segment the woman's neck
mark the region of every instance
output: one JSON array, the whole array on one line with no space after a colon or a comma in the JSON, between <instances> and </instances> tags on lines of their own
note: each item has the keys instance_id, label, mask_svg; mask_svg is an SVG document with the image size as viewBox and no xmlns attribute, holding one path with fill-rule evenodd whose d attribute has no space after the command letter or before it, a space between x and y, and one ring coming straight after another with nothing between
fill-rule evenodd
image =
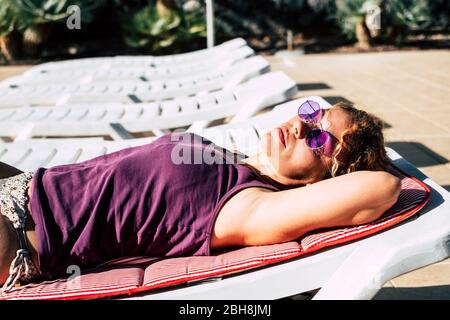
<instances>
[{"instance_id":1,"label":"woman's neck","mask_svg":"<svg viewBox=\"0 0 450 320\"><path fill-rule=\"evenodd\" d=\"M264 154L260 153L242 160L243 163L251 167L262 177L267 180L272 184L276 185L279 189L284 189L301 186L298 181L295 181L286 177L279 175L277 171L272 165L267 157Z\"/></svg>"},{"instance_id":2,"label":"woman's neck","mask_svg":"<svg viewBox=\"0 0 450 320\"><path fill-rule=\"evenodd\" d=\"M260 153L253 156L251 156L242 160L245 164L249 165L255 169L260 175L268 176L271 177L275 175L275 170L271 167L269 162L268 162L266 157L265 157Z\"/></svg>"}]
</instances>

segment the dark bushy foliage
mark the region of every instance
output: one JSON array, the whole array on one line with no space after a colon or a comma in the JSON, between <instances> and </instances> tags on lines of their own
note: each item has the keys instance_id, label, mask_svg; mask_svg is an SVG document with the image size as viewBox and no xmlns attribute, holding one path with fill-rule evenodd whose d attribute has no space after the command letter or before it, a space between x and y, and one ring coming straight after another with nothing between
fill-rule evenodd
<instances>
[{"instance_id":1,"label":"dark bushy foliage","mask_svg":"<svg viewBox=\"0 0 450 320\"><path fill-rule=\"evenodd\" d=\"M121 15L121 24L125 41L128 46L135 48L144 53L153 54L175 53L187 51L192 48L195 42L205 42L206 32L205 19L203 9L198 1L193 1L191 6L176 6L159 11L157 6L150 4L143 7L135 8Z\"/></svg>"},{"instance_id":2,"label":"dark bushy foliage","mask_svg":"<svg viewBox=\"0 0 450 320\"><path fill-rule=\"evenodd\" d=\"M82 55L94 55L139 53L157 50L148 38L148 31L141 32L145 22L145 15L139 20L135 15L136 27L129 24L134 13L146 7L155 6L156 0L0 0L0 41L2 51L8 43L20 41L27 28L26 38L36 41L43 37L33 25L45 24L38 11L10 10L10 5L18 3L26 7L33 5L46 8L47 17L53 17L51 38L45 45L41 55L51 59L69 54ZM323 43L332 42L336 44L349 43L343 32L342 15L339 15L337 3L343 1L357 5L365 0L215 0L215 32L216 44L235 37L244 37L256 50L277 49L286 49L287 30L293 31L296 39L305 43L302 39L322 39ZM375 43L386 43L390 37L400 44L411 31L415 33L450 32L450 0L373 0L386 4L387 11L394 12L392 3L398 3L406 8L420 8L413 10L413 15L402 15L403 9L395 10L401 14L386 13L382 17L383 29L375 37ZM200 37L195 38L184 32L173 32L171 38L162 43L165 47L158 44L157 48L163 53L194 50L205 45L204 33L199 33ZM65 9L67 4L79 3L83 10L82 30L68 30L65 26L64 19L57 21L57 14ZM197 0L201 7L197 22L205 18L205 5L203 0ZM163 0L177 4L180 9L192 0ZM344 31L354 39L355 33L351 26ZM93 3L96 10L87 9ZM192 24L181 24L186 29Z\"/></svg>"},{"instance_id":3,"label":"dark bushy foliage","mask_svg":"<svg viewBox=\"0 0 450 320\"><path fill-rule=\"evenodd\" d=\"M442 29L449 31L450 29L450 0L429 0L428 3L430 8L431 14L433 18L430 26L431 28Z\"/></svg>"},{"instance_id":4,"label":"dark bushy foliage","mask_svg":"<svg viewBox=\"0 0 450 320\"><path fill-rule=\"evenodd\" d=\"M238 36L246 38L254 38L265 39L269 48L274 46L278 43L284 43L286 39L286 34L289 29L296 33L306 33L313 30L333 30L332 15L329 14L335 10L335 5L333 0L272 0L268 1L254 0L223 0L215 2L216 37L220 40L224 40Z\"/></svg>"}]
</instances>

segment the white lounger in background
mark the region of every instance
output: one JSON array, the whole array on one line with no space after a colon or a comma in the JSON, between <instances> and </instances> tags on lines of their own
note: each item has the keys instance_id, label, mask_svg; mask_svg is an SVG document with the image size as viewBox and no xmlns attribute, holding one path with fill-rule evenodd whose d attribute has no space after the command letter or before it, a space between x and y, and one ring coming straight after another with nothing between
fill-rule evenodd
<instances>
[{"instance_id":1,"label":"white lounger in background","mask_svg":"<svg viewBox=\"0 0 450 320\"><path fill-rule=\"evenodd\" d=\"M128 64L123 65L119 64L110 65L102 64L88 68L67 69L49 72L25 72L24 74L9 78L0 83L0 87L17 86L24 86L48 84L83 84L103 82L128 81L149 81L169 79L192 75L198 76L203 75L207 76L213 72L224 72L228 68L237 62L250 57L254 55L254 51L248 46L244 46L232 51L224 56L214 56L214 59L199 60L191 63L159 66L152 66L152 64L147 62L138 63L130 65Z\"/></svg>"},{"instance_id":2,"label":"white lounger in background","mask_svg":"<svg viewBox=\"0 0 450 320\"><path fill-rule=\"evenodd\" d=\"M235 38L214 47L185 53L171 55L159 56L140 55L138 56L124 56L102 57L74 59L63 61L51 62L38 65L28 70L26 74L57 72L70 69L74 70L78 69L103 68L108 69L117 66L123 67L128 66L139 66L143 64L150 64L153 66L170 66L193 63L201 61L220 59L226 57L230 52L247 45L246 41L241 38Z\"/></svg>"},{"instance_id":3,"label":"white lounger in background","mask_svg":"<svg viewBox=\"0 0 450 320\"><path fill-rule=\"evenodd\" d=\"M282 72L272 72L252 79L229 90L222 90L194 97L181 98L151 103L125 104L99 104L71 105L55 107L31 107L0 109L0 136L21 139L37 136L63 137L72 136L110 136L116 139L130 138L131 134L152 131L159 135L161 130L178 128L195 124L195 128L203 128L211 121L234 116L241 118L248 118L263 108L277 104L290 99L297 93L297 83Z\"/></svg>"},{"instance_id":4,"label":"white lounger in background","mask_svg":"<svg viewBox=\"0 0 450 320\"><path fill-rule=\"evenodd\" d=\"M442 260L450 256L450 194L410 164L392 149L388 149L389 156L398 167L427 184L432 191L431 199L416 217L385 231L363 239L327 249L320 252L239 274L196 282L187 287L177 288L169 287L154 293L150 292L132 296L128 299L277 299L320 288L314 299L371 299L386 281L413 270ZM57 160L70 148L79 147L76 152L71 154L72 160L78 162L94 156L131 145L146 143L152 140L134 139L120 142L80 139L62 140L32 140L0 144L0 160L23 169L33 170L38 167L36 159L40 158L52 165L61 164ZM282 104L272 111L241 122L209 128L198 132L217 143L250 155L258 151L254 146L265 132L295 115L300 104L307 99L315 99L325 108L329 107L329 103L318 97L306 97ZM12 159L20 149L22 154L22 163ZM46 148L52 150L50 154L42 151Z\"/></svg>"},{"instance_id":5,"label":"white lounger in background","mask_svg":"<svg viewBox=\"0 0 450 320\"><path fill-rule=\"evenodd\" d=\"M40 167L50 167L54 166L85 161L102 155L126 148L149 143L157 137L142 138L118 141L106 141L102 138L87 138L65 139L34 139L18 141L11 143L0 143L0 161L14 166L23 171L33 171Z\"/></svg>"},{"instance_id":6,"label":"white lounger in background","mask_svg":"<svg viewBox=\"0 0 450 320\"><path fill-rule=\"evenodd\" d=\"M205 92L223 89L230 89L256 76L270 71L270 64L262 57L257 56L239 61L223 71L212 72L208 74L193 75L188 77L183 77L161 81L152 81L148 82L138 81L131 81L104 83L96 83L80 85L66 85L50 84L46 85L5 87L0 88L0 108L5 108L31 106L53 106L71 103L127 103L146 102L196 94L202 91Z\"/></svg>"}]
</instances>

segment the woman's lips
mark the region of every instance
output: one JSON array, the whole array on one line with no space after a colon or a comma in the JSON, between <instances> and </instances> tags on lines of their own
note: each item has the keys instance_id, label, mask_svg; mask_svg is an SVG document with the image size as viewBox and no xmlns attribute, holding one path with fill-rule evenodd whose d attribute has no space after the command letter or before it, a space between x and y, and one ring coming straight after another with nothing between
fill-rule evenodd
<instances>
[{"instance_id":1,"label":"woman's lips","mask_svg":"<svg viewBox=\"0 0 450 320\"><path fill-rule=\"evenodd\" d=\"M286 138L285 131L281 128L277 128L279 138L285 148L286 148Z\"/></svg>"}]
</instances>

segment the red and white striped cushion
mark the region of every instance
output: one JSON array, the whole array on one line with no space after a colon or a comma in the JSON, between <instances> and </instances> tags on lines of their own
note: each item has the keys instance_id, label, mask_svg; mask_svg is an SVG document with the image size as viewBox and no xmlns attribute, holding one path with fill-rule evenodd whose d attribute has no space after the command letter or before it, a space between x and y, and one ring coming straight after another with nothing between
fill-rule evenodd
<instances>
[{"instance_id":1,"label":"red and white striped cushion","mask_svg":"<svg viewBox=\"0 0 450 320\"><path fill-rule=\"evenodd\" d=\"M356 239L367 236L396 224L414 214L426 204L430 193L429 188L420 181L414 178L410 178L404 177L401 182L402 186L402 191L396 204L384 213L384 215L377 220L371 223L357 226L342 228L337 228L329 230L324 230L320 232L315 232L309 235L305 235L301 240L301 245L304 251L309 252Z\"/></svg>"},{"instance_id":2,"label":"red and white striped cushion","mask_svg":"<svg viewBox=\"0 0 450 320\"><path fill-rule=\"evenodd\" d=\"M218 276L227 275L290 259L328 247L358 239L375 233L397 224L418 212L428 201L430 194L430 189L423 183L415 178L403 176L402 181L402 191L396 204L391 208L378 220L368 224L352 227L337 228L317 231L304 236L297 241L274 245L249 247L225 252L215 256L187 257L163 259L147 258L139 258L125 259L106 264L96 270L71 279L63 279L32 284L17 288L7 294L1 294L0 299L88 299L127 295Z\"/></svg>"}]
</instances>

